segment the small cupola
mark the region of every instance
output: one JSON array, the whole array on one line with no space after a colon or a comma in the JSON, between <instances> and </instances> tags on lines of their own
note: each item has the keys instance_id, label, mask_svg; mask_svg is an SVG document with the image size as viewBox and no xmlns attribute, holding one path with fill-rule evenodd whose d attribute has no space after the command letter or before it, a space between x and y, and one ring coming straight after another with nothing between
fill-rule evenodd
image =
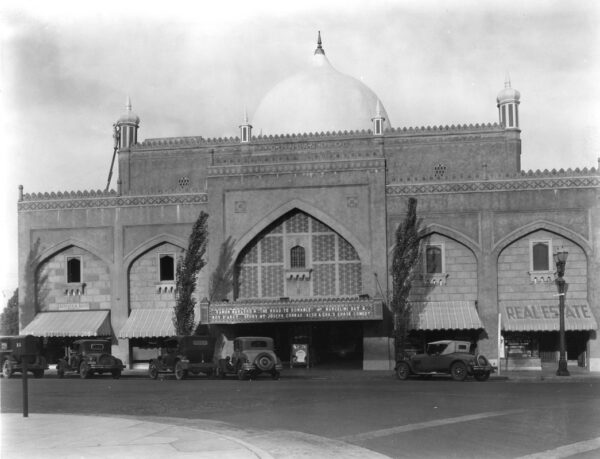
<instances>
[{"instance_id":1,"label":"small cupola","mask_svg":"<svg viewBox=\"0 0 600 459\"><path fill-rule=\"evenodd\" d=\"M131 100L127 96L126 105L126 111L117 121L115 125L115 139L118 139L118 149L127 148L137 143L137 132L139 127L140 119L132 110Z\"/></svg>"},{"instance_id":2,"label":"small cupola","mask_svg":"<svg viewBox=\"0 0 600 459\"><path fill-rule=\"evenodd\" d=\"M510 76L507 74L505 81L505 86L503 90L498 93L497 100L497 106L499 110L499 123L506 129L519 129L519 124L518 107L520 103L520 92L512 88L511 85Z\"/></svg>"},{"instance_id":3,"label":"small cupola","mask_svg":"<svg viewBox=\"0 0 600 459\"><path fill-rule=\"evenodd\" d=\"M379 99L377 101L375 111L375 116L371 119L373 123L373 134L379 136L383 135L385 117L382 114L381 109L381 105Z\"/></svg>"},{"instance_id":4,"label":"small cupola","mask_svg":"<svg viewBox=\"0 0 600 459\"><path fill-rule=\"evenodd\" d=\"M250 125L248 119L247 110L245 110L244 113L244 118L243 122L244 123L239 126L240 130L240 135L241 143L249 143L251 139L252 131L252 125Z\"/></svg>"}]
</instances>

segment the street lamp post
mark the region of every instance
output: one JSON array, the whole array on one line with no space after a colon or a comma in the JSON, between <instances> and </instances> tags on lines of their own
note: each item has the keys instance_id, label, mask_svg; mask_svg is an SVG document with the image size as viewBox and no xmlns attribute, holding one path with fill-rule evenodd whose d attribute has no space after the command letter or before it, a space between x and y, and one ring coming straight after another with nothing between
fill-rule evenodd
<instances>
[{"instance_id":1,"label":"street lamp post","mask_svg":"<svg viewBox=\"0 0 600 459\"><path fill-rule=\"evenodd\" d=\"M567 365L565 346L565 291L566 283L563 277L565 271L565 267L568 255L567 251L561 248L554 256L557 269L557 276L556 283L558 288L559 302L559 344L560 354L558 368L556 372L557 376L570 376Z\"/></svg>"}]
</instances>

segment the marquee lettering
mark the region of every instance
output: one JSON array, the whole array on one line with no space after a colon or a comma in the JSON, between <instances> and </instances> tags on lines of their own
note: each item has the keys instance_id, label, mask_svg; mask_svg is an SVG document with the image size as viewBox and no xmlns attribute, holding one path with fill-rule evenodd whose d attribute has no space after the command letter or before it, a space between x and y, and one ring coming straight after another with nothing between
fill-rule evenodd
<instances>
[{"instance_id":1,"label":"marquee lettering","mask_svg":"<svg viewBox=\"0 0 600 459\"><path fill-rule=\"evenodd\" d=\"M559 306L535 305L525 305L523 306L505 306L506 319L520 320L559 319ZM565 305L565 318L582 319L592 319L592 314L589 305L585 304L578 304L574 305Z\"/></svg>"}]
</instances>

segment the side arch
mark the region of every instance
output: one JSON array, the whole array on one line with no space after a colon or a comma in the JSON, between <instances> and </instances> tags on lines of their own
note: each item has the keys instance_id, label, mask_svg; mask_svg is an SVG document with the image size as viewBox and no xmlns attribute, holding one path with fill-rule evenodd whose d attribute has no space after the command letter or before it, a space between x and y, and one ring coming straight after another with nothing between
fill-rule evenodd
<instances>
[{"instance_id":1,"label":"side arch","mask_svg":"<svg viewBox=\"0 0 600 459\"><path fill-rule=\"evenodd\" d=\"M53 256L69 247L75 246L85 250L97 257L109 266L109 269L113 264L113 260L103 255L99 249L92 245L76 238L70 238L53 245L42 252L38 258L39 260L39 266Z\"/></svg>"},{"instance_id":2,"label":"side arch","mask_svg":"<svg viewBox=\"0 0 600 459\"><path fill-rule=\"evenodd\" d=\"M474 240L456 230L446 226L435 223L433 223L426 226L423 232L422 240L434 234L438 234L445 237L452 239L468 248L474 255L477 263L479 264L481 253L481 246ZM392 244L388 252L388 257L392 257L395 244Z\"/></svg>"},{"instance_id":3,"label":"side arch","mask_svg":"<svg viewBox=\"0 0 600 459\"><path fill-rule=\"evenodd\" d=\"M241 251L262 231L270 224L287 213L295 209L300 210L321 221L341 236L354 247L362 263L370 262L369 252L365 246L346 227L326 213L314 206L306 202L299 199L294 199L284 204L272 211L258 222L247 232L236 241L234 248L234 259L237 259Z\"/></svg>"},{"instance_id":4,"label":"side arch","mask_svg":"<svg viewBox=\"0 0 600 459\"><path fill-rule=\"evenodd\" d=\"M502 251L511 244L517 240L527 235L536 231L543 230L556 234L557 236L564 237L580 247L584 252L587 258L590 259L592 249L588 241L580 235L572 230L561 225L543 220L537 220L513 231L494 244L492 251L493 259L497 259Z\"/></svg>"},{"instance_id":5,"label":"side arch","mask_svg":"<svg viewBox=\"0 0 600 459\"><path fill-rule=\"evenodd\" d=\"M169 243L178 247L184 250L188 242L179 237L166 233L162 233L150 239L139 245L123 257L123 264L126 269L129 270L131 263L140 256L155 247L165 243Z\"/></svg>"}]
</instances>

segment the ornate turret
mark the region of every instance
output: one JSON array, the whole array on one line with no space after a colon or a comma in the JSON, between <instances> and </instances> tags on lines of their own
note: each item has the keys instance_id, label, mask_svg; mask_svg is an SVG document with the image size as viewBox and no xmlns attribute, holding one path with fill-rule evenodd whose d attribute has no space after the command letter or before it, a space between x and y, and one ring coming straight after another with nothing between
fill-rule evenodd
<instances>
[{"instance_id":1,"label":"ornate turret","mask_svg":"<svg viewBox=\"0 0 600 459\"><path fill-rule=\"evenodd\" d=\"M371 119L373 123L373 135L383 135L383 129L385 118L381 112L381 105L379 99L377 101L375 111L375 116Z\"/></svg>"},{"instance_id":2,"label":"ornate turret","mask_svg":"<svg viewBox=\"0 0 600 459\"><path fill-rule=\"evenodd\" d=\"M129 97L127 97L126 106L126 111L117 121L115 127L115 135L118 140L118 148L120 149L129 147L137 143L137 131L139 127L140 119L132 110L131 101Z\"/></svg>"},{"instance_id":3,"label":"ornate turret","mask_svg":"<svg viewBox=\"0 0 600 459\"><path fill-rule=\"evenodd\" d=\"M499 93L497 97L497 106L499 110L499 120L501 125L506 129L519 129L519 124L518 107L520 103L520 93L511 87L510 76L507 74L505 81L505 88L501 91Z\"/></svg>"},{"instance_id":4,"label":"ornate turret","mask_svg":"<svg viewBox=\"0 0 600 459\"><path fill-rule=\"evenodd\" d=\"M240 130L240 135L241 143L249 143L251 138L252 125L250 125L248 119L247 110L245 110L243 124L239 126Z\"/></svg>"}]
</instances>

